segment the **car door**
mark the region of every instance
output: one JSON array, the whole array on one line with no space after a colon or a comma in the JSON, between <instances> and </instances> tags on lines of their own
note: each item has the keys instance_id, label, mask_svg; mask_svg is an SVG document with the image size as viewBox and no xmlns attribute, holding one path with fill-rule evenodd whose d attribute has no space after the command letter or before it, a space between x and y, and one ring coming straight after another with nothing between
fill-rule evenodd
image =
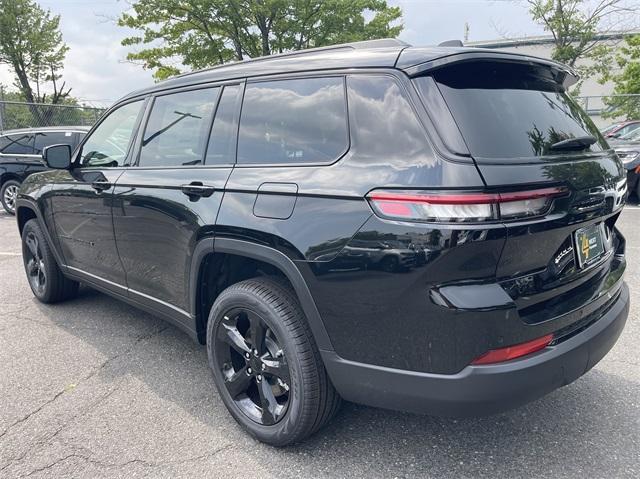
<instances>
[{"instance_id":1,"label":"car door","mask_svg":"<svg viewBox=\"0 0 640 479\"><path fill-rule=\"evenodd\" d=\"M2 181L9 179L16 180L21 182L31 173L44 170L45 168L40 154L34 150L34 136L38 134L32 130L22 132L18 132L0 137L0 176L2 176Z\"/></svg>"},{"instance_id":2,"label":"car door","mask_svg":"<svg viewBox=\"0 0 640 479\"><path fill-rule=\"evenodd\" d=\"M189 277L192 255L197 242L206 232L211 233L221 201L224 187L234 165L238 115L242 89L241 83L168 92L155 97L148 113L145 126L137 141L137 164L126 170L118 180L114 195L114 227L118 250L126 273L130 298L147 306L186 321L190 318Z\"/></svg>"},{"instance_id":3,"label":"car door","mask_svg":"<svg viewBox=\"0 0 640 479\"><path fill-rule=\"evenodd\" d=\"M76 152L72 168L68 171L58 170L47 195L53 215L57 239L67 267L74 273L122 294L126 294L126 280L124 270L118 256L114 237L111 206L115 182L128 164L132 142L144 108L145 100L134 100L117 107L106 115L98 125L87 137Z\"/></svg>"}]
</instances>

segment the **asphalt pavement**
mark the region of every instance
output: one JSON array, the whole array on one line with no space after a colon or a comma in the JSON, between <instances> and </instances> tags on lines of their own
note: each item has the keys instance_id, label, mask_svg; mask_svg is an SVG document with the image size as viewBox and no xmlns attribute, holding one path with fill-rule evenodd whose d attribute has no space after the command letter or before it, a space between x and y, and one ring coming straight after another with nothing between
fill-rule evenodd
<instances>
[{"instance_id":1,"label":"asphalt pavement","mask_svg":"<svg viewBox=\"0 0 640 479\"><path fill-rule=\"evenodd\" d=\"M15 218L0 213L0 478L77 477L81 478L124 477L215 477L251 479L305 477L314 478L347 477L520 478L640 478L640 257L640 207L627 207L618 224L627 238L628 278L633 302L627 326L616 346L602 362L576 382L520 409L487 418L455 420L413 415L346 404L332 423L302 445L279 450L250 439L233 421L216 392L208 369L205 349L193 343L184 333L159 319L88 288L82 288L78 299L56 305L42 305L33 298L24 275Z\"/></svg>"}]
</instances>

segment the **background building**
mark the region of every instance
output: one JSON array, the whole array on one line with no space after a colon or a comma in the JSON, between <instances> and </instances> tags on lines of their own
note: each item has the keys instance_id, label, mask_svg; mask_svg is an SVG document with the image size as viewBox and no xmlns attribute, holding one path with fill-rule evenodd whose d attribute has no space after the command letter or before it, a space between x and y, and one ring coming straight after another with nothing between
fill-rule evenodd
<instances>
[{"instance_id":1,"label":"background building","mask_svg":"<svg viewBox=\"0 0 640 479\"><path fill-rule=\"evenodd\" d=\"M489 41L469 42L465 44L470 46L503 50L550 59L555 45L551 35ZM601 114L606 107L602 98L612 94L614 86L612 82L607 82L603 84L598 83L597 77L585 78L580 90L579 101L591 116L597 126L603 127L613 122L612 118L602 119ZM616 32L599 34L596 38L604 43L616 47L621 46L625 36L640 33L640 32ZM589 60L580 60L578 65L589 65Z\"/></svg>"}]
</instances>

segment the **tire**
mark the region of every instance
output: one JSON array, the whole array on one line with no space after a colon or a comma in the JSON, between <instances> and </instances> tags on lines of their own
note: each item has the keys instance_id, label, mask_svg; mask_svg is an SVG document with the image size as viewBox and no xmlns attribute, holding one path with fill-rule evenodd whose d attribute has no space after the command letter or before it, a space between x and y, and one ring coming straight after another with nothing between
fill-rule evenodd
<instances>
[{"instance_id":1,"label":"tire","mask_svg":"<svg viewBox=\"0 0 640 479\"><path fill-rule=\"evenodd\" d=\"M397 257L393 256L385 256L381 262L381 269L386 272L391 272L391 273L399 271L399 261Z\"/></svg>"},{"instance_id":2,"label":"tire","mask_svg":"<svg viewBox=\"0 0 640 479\"><path fill-rule=\"evenodd\" d=\"M65 277L57 264L45 237L36 219L31 219L25 224L22 234L22 253L25 270L29 284L33 293L41 303L54 303L66 300L76 296L80 284Z\"/></svg>"},{"instance_id":3,"label":"tire","mask_svg":"<svg viewBox=\"0 0 640 479\"><path fill-rule=\"evenodd\" d=\"M207 352L215 383L226 407L239 424L252 436L265 443L275 446L286 446L300 441L314 433L329 421L339 409L341 400L328 377L306 319L297 299L287 283L274 278L255 278L234 284L221 293L211 308L207 328ZM258 334L256 324L261 324L265 334Z\"/></svg>"},{"instance_id":4,"label":"tire","mask_svg":"<svg viewBox=\"0 0 640 479\"><path fill-rule=\"evenodd\" d=\"M11 215L15 215L15 202L17 197L17 193L19 189L21 183L15 180L9 180L4 183L0 189L0 200L5 211Z\"/></svg>"}]
</instances>

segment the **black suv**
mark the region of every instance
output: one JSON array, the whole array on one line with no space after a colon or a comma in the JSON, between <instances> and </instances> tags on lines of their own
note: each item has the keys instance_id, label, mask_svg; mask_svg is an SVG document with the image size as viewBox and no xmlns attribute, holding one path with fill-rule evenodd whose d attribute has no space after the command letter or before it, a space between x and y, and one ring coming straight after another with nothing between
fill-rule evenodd
<instances>
[{"instance_id":1,"label":"black suv","mask_svg":"<svg viewBox=\"0 0 640 479\"><path fill-rule=\"evenodd\" d=\"M625 170L591 121L564 91L576 78L564 65L527 56L461 47L416 48L390 39L300 52L247 61L177 77L122 98L102 119L73 153L68 145L51 146L44 156L52 171L30 176L19 192L17 216L28 280L38 300L50 303L73 297L80 281L168 319L206 347L215 382L227 409L253 436L273 445L286 445L315 432L335 414L341 398L374 406L442 415L479 415L524 404L576 379L596 364L616 342L628 315L629 293L623 280L626 242L615 226L626 197Z\"/></svg>"},{"instance_id":2,"label":"black suv","mask_svg":"<svg viewBox=\"0 0 640 479\"><path fill-rule=\"evenodd\" d=\"M42 151L45 147L65 142L75 148L90 128L79 126L77 127L49 127L7 130L0 134L0 202L7 213L15 214L15 202L20 184L32 173L43 171L47 168L42 160Z\"/></svg>"}]
</instances>

